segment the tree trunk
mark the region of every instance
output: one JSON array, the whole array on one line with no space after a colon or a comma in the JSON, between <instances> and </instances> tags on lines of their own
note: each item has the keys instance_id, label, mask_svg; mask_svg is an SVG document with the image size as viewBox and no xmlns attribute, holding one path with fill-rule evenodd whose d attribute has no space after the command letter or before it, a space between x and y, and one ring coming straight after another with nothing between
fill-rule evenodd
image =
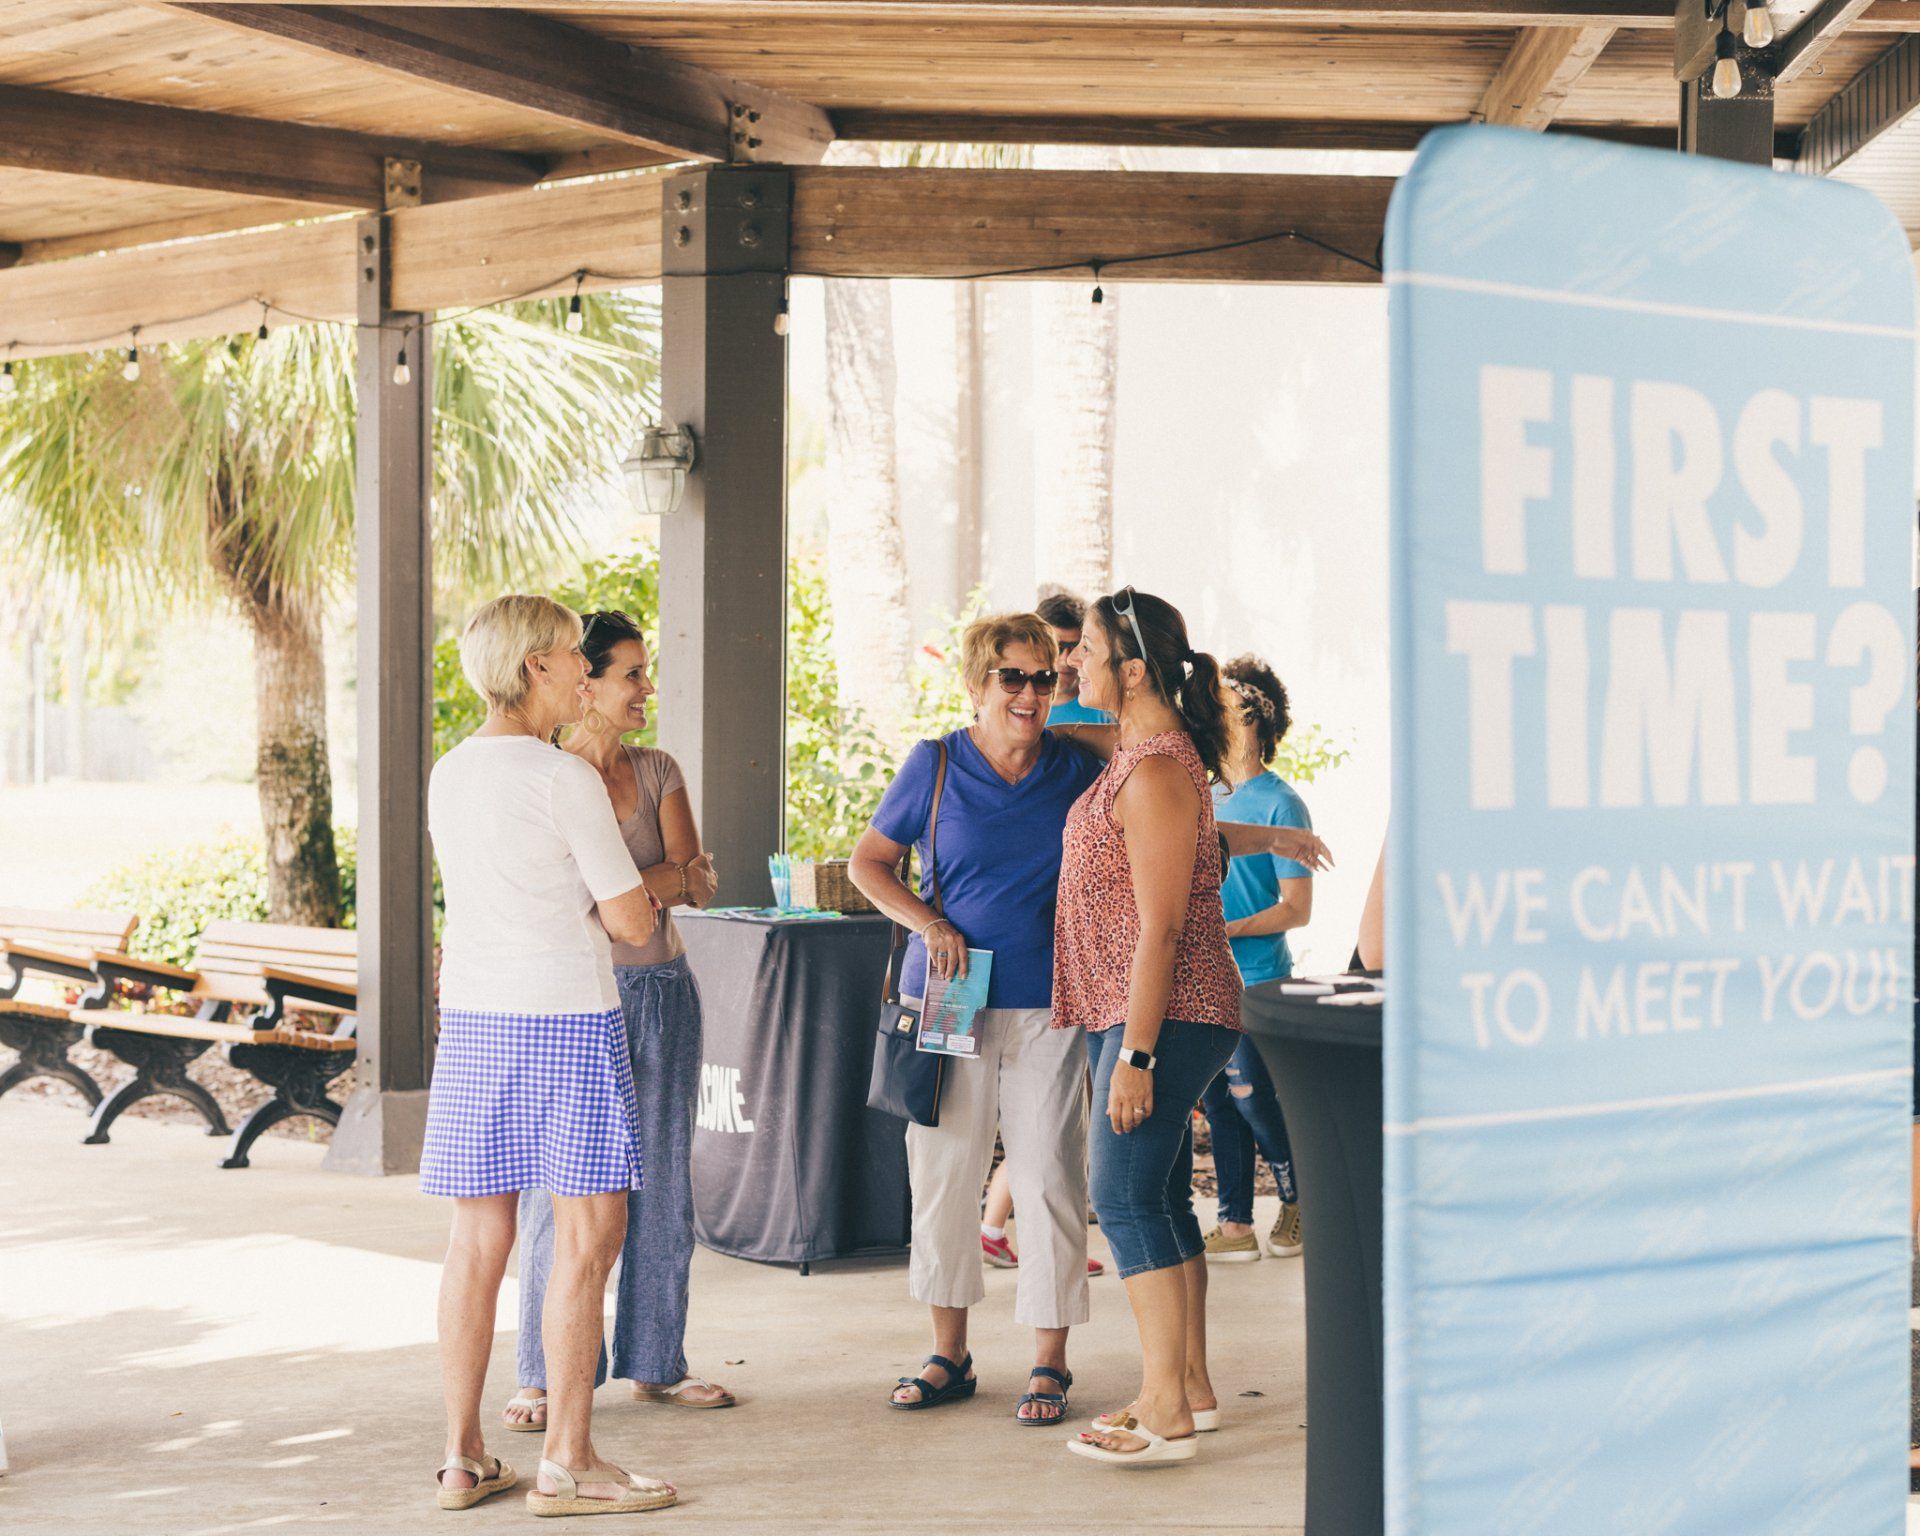
<instances>
[{"instance_id":1,"label":"tree trunk","mask_svg":"<svg viewBox=\"0 0 1920 1536\"><path fill-rule=\"evenodd\" d=\"M327 737L324 652L317 604L275 592L242 603L254 632L257 715L257 789L266 841L270 915L275 922L331 927L339 925L342 914L341 888L334 839Z\"/></svg>"},{"instance_id":2,"label":"tree trunk","mask_svg":"<svg viewBox=\"0 0 1920 1536\"><path fill-rule=\"evenodd\" d=\"M983 576L984 484L984 412L985 294L978 283L954 284L956 361L955 464L957 514L955 568L956 607L964 603L980 584Z\"/></svg>"},{"instance_id":3,"label":"tree trunk","mask_svg":"<svg viewBox=\"0 0 1920 1536\"><path fill-rule=\"evenodd\" d=\"M1116 431L1119 295L1117 288L1106 285L1102 304L1090 302L1095 283L1090 276L1084 283L1042 283L1035 288L1035 328L1034 397L1035 573L1038 584L1058 584L1089 599L1111 590L1114 453ZM1109 148L1043 147L1034 155L1037 167L1121 170L1120 156Z\"/></svg>"},{"instance_id":4,"label":"tree trunk","mask_svg":"<svg viewBox=\"0 0 1920 1536\"><path fill-rule=\"evenodd\" d=\"M886 280L830 279L825 282L827 395L828 577L833 614L833 651L841 701L859 707L885 738L900 731L910 699L909 674L913 643L904 533L900 514L896 448L896 372L890 286ZM836 162L878 163L867 146L835 146Z\"/></svg>"}]
</instances>

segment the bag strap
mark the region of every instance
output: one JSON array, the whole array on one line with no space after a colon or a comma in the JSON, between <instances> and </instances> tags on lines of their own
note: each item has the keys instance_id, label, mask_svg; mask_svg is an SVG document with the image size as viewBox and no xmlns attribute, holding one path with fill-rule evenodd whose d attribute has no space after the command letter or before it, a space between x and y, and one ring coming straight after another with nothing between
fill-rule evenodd
<instances>
[{"instance_id":1,"label":"bag strap","mask_svg":"<svg viewBox=\"0 0 1920 1536\"><path fill-rule=\"evenodd\" d=\"M944 741L936 740L932 743L939 754L928 830L929 850L926 873L933 892L930 904L938 915L943 912L937 864L937 828L948 763L947 747ZM886 974L883 983L883 1007L898 1002L898 986L909 935L904 926L895 921L892 930L892 938ZM910 873L913 851L910 846L901 859L900 876L904 884Z\"/></svg>"}]
</instances>

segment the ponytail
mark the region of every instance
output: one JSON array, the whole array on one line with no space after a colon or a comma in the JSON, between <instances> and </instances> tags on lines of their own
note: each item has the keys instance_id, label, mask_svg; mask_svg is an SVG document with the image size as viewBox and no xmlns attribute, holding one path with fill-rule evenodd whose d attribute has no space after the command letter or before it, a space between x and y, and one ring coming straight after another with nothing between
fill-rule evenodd
<instances>
[{"instance_id":1,"label":"ponytail","mask_svg":"<svg viewBox=\"0 0 1920 1536\"><path fill-rule=\"evenodd\" d=\"M1190 652L1188 658L1190 669L1175 690L1175 706L1202 762L1214 783L1222 779L1229 746L1228 725L1222 694L1222 677L1218 661L1209 653Z\"/></svg>"}]
</instances>

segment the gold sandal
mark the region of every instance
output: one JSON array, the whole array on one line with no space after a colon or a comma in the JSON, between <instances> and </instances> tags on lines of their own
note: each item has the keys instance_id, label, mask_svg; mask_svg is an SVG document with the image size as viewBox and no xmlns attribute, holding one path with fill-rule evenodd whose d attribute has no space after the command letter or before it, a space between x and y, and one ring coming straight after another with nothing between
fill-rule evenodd
<instances>
[{"instance_id":1,"label":"gold sandal","mask_svg":"<svg viewBox=\"0 0 1920 1536\"><path fill-rule=\"evenodd\" d=\"M455 1456L449 1458L435 1474L438 1504L441 1509L456 1511L471 1508L493 1495L506 1491L517 1484L517 1475L511 1467L496 1457L490 1458L495 1471L490 1475L482 1463L469 1458ZM472 1488L448 1488L442 1480L448 1471L466 1472L476 1479Z\"/></svg>"},{"instance_id":2,"label":"gold sandal","mask_svg":"<svg viewBox=\"0 0 1920 1536\"><path fill-rule=\"evenodd\" d=\"M538 1473L556 1483L556 1492L548 1495L539 1491L537 1483L525 1496L530 1514L546 1517L641 1512L667 1507L677 1503L677 1490L669 1483L610 1468L618 1477L593 1477L590 1469L575 1472L542 1457ZM609 1499L584 1497L578 1491L578 1481L619 1483L625 1478L624 1490L619 1496Z\"/></svg>"}]
</instances>

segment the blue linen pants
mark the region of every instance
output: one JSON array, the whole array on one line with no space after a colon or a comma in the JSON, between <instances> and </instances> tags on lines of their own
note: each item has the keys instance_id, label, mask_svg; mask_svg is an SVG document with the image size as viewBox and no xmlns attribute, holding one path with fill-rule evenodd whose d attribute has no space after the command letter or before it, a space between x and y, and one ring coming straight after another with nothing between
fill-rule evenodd
<instances>
[{"instance_id":1,"label":"blue linen pants","mask_svg":"<svg viewBox=\"0 0 1920 1536\"><path fill-rule=\"evenodd\" d=\"M1091 1199L1121 1277L1177 1265L1204 1254L1204 1240L1192 1204L1192 1113L1204 1089L1222 1071L1241 1037L1239 1032L1221 1026L1168 1019L1156 1041L1152 1111L1130 1134L1116 1133L1107 1114L1108 1097L1125 1030L1121 1025L1088 1035L1094 1076L1090 1121Z\"/></svg>"},{"instance_id":2,"label":"blue linen pants","mask_svg":"<svg viewBox=\"0 0 1920 1536\"><path fill-rule=\"evenodd\" d=\"M611 1375L620 1379L671 1384L686 1376L684 1338L694 1237L690 1158L702 1052L702 1015L699 988L685 955L659 965L615 968L636 1090L639 1132L645 1163L645 1186L630 1191L627 1229L615 1283L616 1309ZM542 1310L554 1260L553 1200L545 1190L525 1190L519 1204L520 1327L517 1354L518 1383L544 1387L547 1381L542 1334ZM608 1362L604 1348L596 1373L596 1386L608 1378Z\"/></svg>"},{"instance_id":3,"label":"blue linen pants","mask_svg":"<svg viewBox=\"0 0 1920 1536\"><path fill-rule=\"evenodd\" d=\"M1283 1203L1297 1203L1298 1197L1286 1125L1271 1077L1252 1042L1243 1036L1225 1070L1209 1085L1201 1100L1210 1128L1218 1188L1218 1218L1223 1223L1252 1224L1256 1151L1270 1163Z\"/></svg>"}]
</instances>

